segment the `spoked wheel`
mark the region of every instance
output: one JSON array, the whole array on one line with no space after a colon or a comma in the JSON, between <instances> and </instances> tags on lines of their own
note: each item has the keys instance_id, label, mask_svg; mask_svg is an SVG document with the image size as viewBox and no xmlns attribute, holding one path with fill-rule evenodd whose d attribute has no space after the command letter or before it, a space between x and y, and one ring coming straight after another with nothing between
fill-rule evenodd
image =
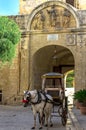
<instances>
[{"instance_id":1,"label":"spoked wheel","mask_svg":"<svg viewBox=\"0 0 86 130\"><path fill-rule=\"evenodd\" d=\"M62 116L61 114L62 125L65 126L67 122L68 114L67 116L68 110L68 106L67 102L68 104L67 97L65 97L63 101L62 108Z\"/></svg>"},{"instance_id":2,"label":"spoked wheel","mask_svg":"<svg viewBox=\"0 0 86 130\"><path fill-rule=\"evenodd\" d=\"M67 109L65 107L64 109L62 105L60 106L59 107L58 112L61 117L61 121L63 126L65 126L67 122Z\"/></svg>"},{"instance_id":3,"label":"spoked wheel","mask_svg":"<svg viewBox=\"0 0 86 130\"><path fill-rule=\"evenodd\" d=\"M67 121L67 119L62 117L61 119L62 121L62 125L65 126Z\"/></svg>"},{"instance_id":4,"label":"spoked wheel","mask_svg":"<svg viewBox=\"0 0 86 130\"><path fill-rule=\"evenodd\" d=\"M45 115L43 113L42 122L43 126L45 122ZM39 124L40 123L41 123L40 113L38 113Z\"/></svg>"},{"instance_id":5,"label":"spoked wheel","mask_svg":"<svg viewBox=\"0 0 86 130\"><path fill-rule=\"evenodd\" d=\"M58 112L60 116L62 116L63 108L63 106L61 104L58 109Z\"/></svg>"},{"instance_id":6,"label":"spoked wheel","mask_svg":"<svg viewBox=\"0 0 86 130\"><path fill-rule=\"evenodd\" d=\"M61 119L63 127L64 126L65 126L67 122L67 112L66 108L63 108Z\"/></svg>"}]
</instances>

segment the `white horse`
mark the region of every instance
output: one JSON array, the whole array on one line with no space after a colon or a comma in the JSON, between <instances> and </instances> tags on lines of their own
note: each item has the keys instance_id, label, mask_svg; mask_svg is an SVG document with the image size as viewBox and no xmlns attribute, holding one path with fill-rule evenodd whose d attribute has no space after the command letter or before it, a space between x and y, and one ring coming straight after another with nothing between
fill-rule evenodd
<instances>
[{"instance_id":1,"label":"white horse","mask_svg":"<svg viewBox=\"0 0 86 130\"><path fill-rule=\"evenodd\" d=\"M38 112L40 116L39 115L40 119L40 125L39 129L42 129L43 122L43 118L45 122L45 125L47 128L49 119L50 117L50 126L52 126L53 125L51 119L51 114L53 107L53 98L49 95L47 93L35 90L31 91L28 91L24 92L24 98L23 102L27 104L29 101L31 104L34 117L34 126L31 128L34 129L36 128L36 116ZM44 114L44 118L43 117Z\"/></svg>"}]
</instances>

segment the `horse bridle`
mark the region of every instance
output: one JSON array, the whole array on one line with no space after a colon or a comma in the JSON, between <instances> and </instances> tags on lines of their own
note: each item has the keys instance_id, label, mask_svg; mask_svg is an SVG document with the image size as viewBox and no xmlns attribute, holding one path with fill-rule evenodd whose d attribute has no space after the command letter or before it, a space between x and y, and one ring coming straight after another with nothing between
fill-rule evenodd
<instances>
[{"instance_id":1,"label":"horse bridle","mask_svg":"<svg viewBox=\"0 0 86 130\"><path fill-rule=\"evenodd\" d=\"M29 96L25 99L29 101L27 102L31 101L31 93L25 93Z\"/></svg>"}]
</instances>

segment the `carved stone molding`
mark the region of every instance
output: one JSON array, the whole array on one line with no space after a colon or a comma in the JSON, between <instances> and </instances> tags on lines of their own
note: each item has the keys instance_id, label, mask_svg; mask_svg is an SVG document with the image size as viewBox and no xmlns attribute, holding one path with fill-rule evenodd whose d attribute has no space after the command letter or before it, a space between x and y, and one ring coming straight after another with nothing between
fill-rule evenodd
<instances>
[{"instance_id":1,"label":"carved stone molding","mask_svg":"<svg viewBox=\"0 0 86 130\"><path fill-rule=\"evenodd\" d=\"M25 38L22 38L21 41L21 49L25 49Z\"/></svg>"},{"instance_id":2,"label":"carved stone molding","mask_svg":"<svg viewBox=\"0 0 86 130\"><path fill-rule=\"evenodd\" d=\"M82 46L86 45L86 34L68 34L67 33L66 38L67 45L75 45Z\"/></svg>"},{"instance_id":3,"label":"carved stone molding","mask_svg":"<svg viewBox=\"0 0 86 130\"><path fill-rule=\"evenodd\" d=\"M67 34L66 37L67 46L68 45L75 45L76 43L76 35L71 34Z\"/></svg>"},{"instance_id":4,"label":"carved stone molding","mask_svg":"<svg viewBox=\"0 0 86 130\"><path fill-rule=\"evenodd\" d=\"M77 37L77 45L84 46L82 45L86 45L86 34L78 34Z\"/></svg>"},{"instance_id":5,"label":"carved stone molding","mask_svg":"<svg viewBox=\"0 0 86 130\"><path fill-rule=\"evenodd\" d=\"M78 13L80 24L84 26L85 25L86 27L86 10L79 10Z\"/></svg>"},{"instance_id":6,"label":"carved stone molding","mask_svg":"<svg viewBox=\"0 0 86 130\"><path fill-rule=\"evenodd\" d=\"M47 30L52 29L50 30L55 30L59 28L69 28L76 27L76 23L75 20L73 16L70 12L70 11L62 7L55 5L51 5L53 6L47 7L39 11L34 17L32 21L31 28L31 30Z\"/></svg>"}]
</instances>

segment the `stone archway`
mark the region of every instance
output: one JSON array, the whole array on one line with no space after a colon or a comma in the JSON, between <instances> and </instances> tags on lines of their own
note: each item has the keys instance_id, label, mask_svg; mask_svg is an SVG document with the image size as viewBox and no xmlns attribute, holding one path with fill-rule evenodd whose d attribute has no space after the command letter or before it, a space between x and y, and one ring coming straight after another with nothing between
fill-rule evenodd
<instances>
[{"instance_id":1,"label":"stone archway","mask_svg":"<svg viewBox=\"0 0 86 130\"><path fill-rule=\"evenodd\" d=\"M53 72L51 71L58 72L63 73L63 74L69 70L74 69L74 65L75 65L74 61L74 57L70 50L65 47L57 45L49 45L47 46L46 46L42 48L37 51L36 52L33 57L32 64L33 67L32 68L33 72L32 70L33 84L34 88L39 89L41 89L41 77L44 73Z\"/></svg>"},{"instance_id":2,"label":"stone archway","mask_svg":"<svg viewBox=\"0 0 86 130\"><path fill-rule=\"evenodd\" d=\"M38 50L48 46L54 46L54 45L58 46L62 46L65 48L69 49L73 55L74 59L75 71L75 87L77 88L76 90L80 89L83 83L83 88L85 88L86 84L86 79L85 81L86 73L85 69L86 67L85 57L86 49L86 30L84 29L84 25L85 25L81 19L81 12L80 12L70 5L69 4L54 0L55 1L48 1L42 4L35 8L32 12L28 17L27 25L26 34L24 33L25 38L29 37L28 38L28 41L26 38L26 44L28 47L27 53L28 57L28 61L27 58L27 56L24 63L22 61L22 66L23 64L24 68L26 75L27 81L26 83L23 77L25 76L22 76L21 84L27 83L26 85L31 87L32 90L35 86L35 88L39 88L39 85L42 83L36 85L34 75L37 75L36 71L34 71L34 65L35 67L38 62L35 62L37 59L35 54L37 54ZM41 74L39 70L39 72L38 71L40 77ZM68 55L67 54L66 59L68 59ZM23 70L21 67L21 71ZM25 63L26 61L28 64ZM27 72L28 69L28 74ZM79 15L80 13L80 17Z\"/></svg>"},{"instance_id":3,"label":"stone archway","mask_svg":"<svg viewBox=\"0 0 86 130\"><path fill-rule=\"evenodd\" d=\"M74 50L74 46L71 47L71 45L75 45L76 43L75 39L75 35L71 33L70 33L72 28L73 29L79 27L79 22L76 11L73 7L66 3L59 1L49 1L40 5L34 9L30 15L28 22L27 30L29 31L29 48L30 52L29 57L29 73L30 77L29 77L31 84L30 83L31 88L34 88L34 83L37 88L37 86L35 82L35 75L39 75L40 76L42 72L39 74L34 74L36 73L40 73L36 71L35 73L34 68L34 64L36 69L36 67L40 60L40 56L38 56L38 57L39 61L38 62L34 62L37 61L32 59L36 59L36 55L35 54L41 54L42 52L42 50L41 49L41 53L37 53L38 49L40 52L40 48L44 48L45 46L51 47L49 46L52 45L58 45L63 46L71 50L71 52L75 53ZM47 51L50 52L50 50ZM34 54L35 56L35 58L34 58ZM47 59L46 62L47 64ZM41 61L40 64L42 63ZM46 70L47 66L45 69ZM45 48L46 49L47 47ZM42 58L43 60L43 57Z\"/></svg>"}]
</instances>

